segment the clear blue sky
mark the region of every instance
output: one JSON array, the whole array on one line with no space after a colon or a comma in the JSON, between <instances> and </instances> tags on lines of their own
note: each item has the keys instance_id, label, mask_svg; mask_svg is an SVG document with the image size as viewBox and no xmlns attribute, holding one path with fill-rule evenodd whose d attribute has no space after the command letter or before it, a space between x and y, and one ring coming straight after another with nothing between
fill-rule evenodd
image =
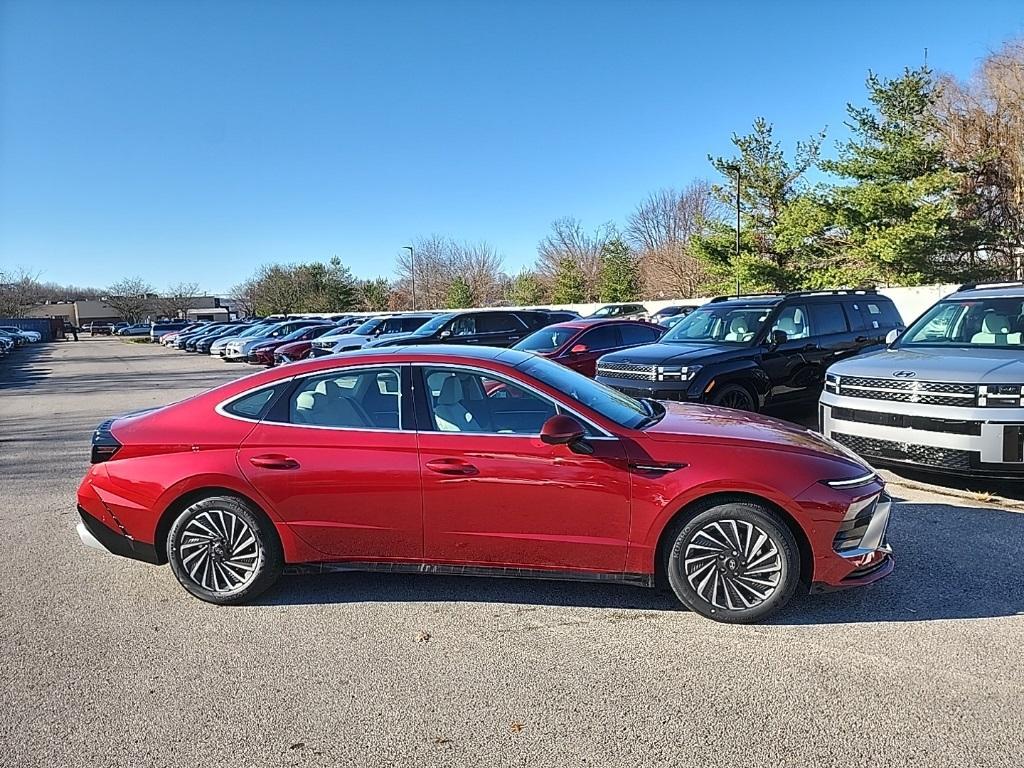
<instances>
[{"instance_id":1,"label":"clear blue sky","mask_svg":"<svg viewBox=\"0 0 1024 768\"><path fill-rule=\"evenodd\" d=\"M649 191L711 175L706 155L729 153L729 136L764 114L788 144L828 125L828 151L842 128L846 101L863 101L863 81L868 69L892 75L927 58L934 68L967 76L983 54L1024 31L1024 5L1018 2L723 2L496 2L202 2L196 1L66 2L0 0L0 267L32 267L52 281L104 286L126 275L142 275L159 289L176 280L197 277L208 290L224 291L263 262L342 258L361 277L389 274L398 249L416 236L433 233L489 242L503 252L510 270L533 261L536 245L554 218L574 214L590 227L622 219Z\"/></svg>"}]
</instances>

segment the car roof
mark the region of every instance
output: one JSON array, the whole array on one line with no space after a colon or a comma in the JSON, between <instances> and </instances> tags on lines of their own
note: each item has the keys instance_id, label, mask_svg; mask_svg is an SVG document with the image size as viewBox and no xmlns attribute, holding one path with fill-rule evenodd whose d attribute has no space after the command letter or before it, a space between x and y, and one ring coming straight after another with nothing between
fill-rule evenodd
<instances>
[{"instance_id":1,"label":"car roof","mask_svg":"<svg viewBox=\"0 0 1024 768\"><path fill-rule=\"evenodd\" d=\"M656 328L657 326L651 323L636 319L622 318L608 318L604 317L596 318L586 317L565 321L547 326L537 330L541 331L553 328L561 328L584 329L608 325L637 325Z\"/></svg>"},{"instance_id":2,"label":"car roof","mask_svg":"<svg viewBox=\"0 0 1024 768\"><path fill-rule=\"evenodd\" d=\"M1010 284L976 285L962 286L958 291L945 298L953 300L988 298L1024 298L1024 284L1018 283Z\"/></svg>"}]
</instances>

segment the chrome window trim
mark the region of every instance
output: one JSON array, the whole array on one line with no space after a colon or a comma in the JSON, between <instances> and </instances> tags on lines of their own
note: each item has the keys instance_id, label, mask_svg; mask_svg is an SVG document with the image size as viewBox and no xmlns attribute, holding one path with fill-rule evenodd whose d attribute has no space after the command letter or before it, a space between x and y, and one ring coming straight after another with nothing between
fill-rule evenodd
<instances>
[{"instance_id":1,"label":"chrome window trim","mask_svg":"<svg viewBox=\"0 0 1024 768\"><path fill-rule=\"evenodd\" d=\"M490 369L464 364L429 363L416 361L410 365L414 367L466 370L475 373L481 373L527 390L541 399L553 404L556 408L567 412L579 419L585 425L598 432L597 436L588 436L586 440L618 440L618 438L574 409L561 403L525 382L511 379L507 375ZM466 436L489 436L511 438L539 438L540 434L503 433L483 432L446 432L435 429L433 430L418 430L435 434Z\"/></svg>"},{"instance_id":2,"label":"chrome window trim","mask_svg":"<svg viewBox=\"0 0 1024 768\"><path fill-rule=\"evenodd\" d=\"M255 419L241 416L227 412L226 408L236 401L242 399L265 389L276 387L284 383L293 381L295 377L289 377L276 380L270 383L259 386L230 397L222 401L215 406L214 410L217 414L227 418L246 422L254 425L262 422L262 419Z\"/></svg>"}]
</instances>

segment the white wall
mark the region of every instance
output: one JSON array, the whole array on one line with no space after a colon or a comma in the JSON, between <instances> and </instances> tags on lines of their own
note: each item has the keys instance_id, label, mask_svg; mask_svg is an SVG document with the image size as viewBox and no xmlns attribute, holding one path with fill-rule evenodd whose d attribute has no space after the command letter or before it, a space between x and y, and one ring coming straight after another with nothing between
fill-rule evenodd
<instances>
[{"instance_id":1,"label":"white wall","mask_svg":"<svg viewBox=\"0 0 1024 768\"><path fill-rule=\"evenodd\" d=\"M878 292L890 298L900 312L905 324L909 324L937 301L956 290L959 286L955 284L943 284L911 287L879 288ZM682 305L698 306L708 301L711 297L704 298L640 301L652 313L665 306ZM585 317L605 303L593 303L550 305L532 305L556 309L568 309L578 312Z\"/></svg>"}]
</instances>

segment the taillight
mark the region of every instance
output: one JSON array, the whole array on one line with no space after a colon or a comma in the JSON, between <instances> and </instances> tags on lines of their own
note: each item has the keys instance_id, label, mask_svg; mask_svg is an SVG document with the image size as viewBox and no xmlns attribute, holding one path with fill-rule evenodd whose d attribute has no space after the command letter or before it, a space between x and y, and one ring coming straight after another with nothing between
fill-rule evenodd
<instances>
[{"instance_id":1,"label":"taillight","mask_svg":"<svg viewBox=\"0 0 1024 768\"><path fill-rule=\"evenodd\" d=\"M91 463L101 463L110 459L114 456L121 447L121 445L112 434L111 427L114 423L114 419L109 419L100 425L94 432L92 437L91 458Z\"/></svg>"}]
</instances>

